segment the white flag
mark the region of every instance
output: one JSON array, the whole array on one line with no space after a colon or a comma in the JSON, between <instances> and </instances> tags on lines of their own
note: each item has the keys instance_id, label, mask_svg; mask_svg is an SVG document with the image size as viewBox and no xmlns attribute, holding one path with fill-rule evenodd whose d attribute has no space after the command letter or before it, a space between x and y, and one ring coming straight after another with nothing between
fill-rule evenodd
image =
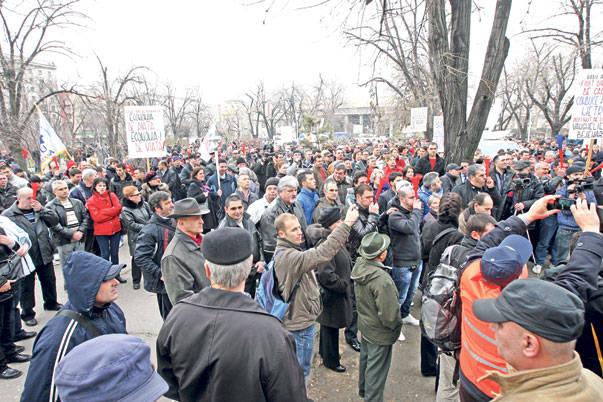
<instances>
[{"instance_id":1,"label":"white flag","mask_svg":"<svg viewBox=\"0 0 603 402\"><path fill-rule=\"evenodd\" d=\"M218 135L217 137L216 130L216 126L212 125L204 137L201 143L198 151L202 159L208 163L211 159L210 152L215 152L216 148L215 141L220 139Z\"/></svg>"},{"instance_id":2,"label":"white flag","mask_svg":"<svg viewBox=\"0 0 603 402\"><path fill-rule=\"evenodd\" d=\"M40 152L41 163L43 168L48 164L51 159L67 151L66 147L55 131L39 109L38 108L39 120L39 130Z\"/></svg>"}]
</instances>

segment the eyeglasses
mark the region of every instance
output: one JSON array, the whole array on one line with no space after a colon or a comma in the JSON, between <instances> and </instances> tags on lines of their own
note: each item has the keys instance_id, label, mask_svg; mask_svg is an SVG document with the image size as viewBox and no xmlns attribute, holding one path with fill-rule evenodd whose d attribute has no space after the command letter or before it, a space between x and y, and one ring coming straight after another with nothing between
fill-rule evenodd
<instances>
[{"instance_id":1,"label":"eyeglasses","mask_svg":"<svg viewBox=\"0 0 603 402\"><path fill-rule=\"evenodd\" d=\"M140 193L134 193L136 194L132 194L130 197L140 196L142 194Z\"/></svg>"}]
</instances>

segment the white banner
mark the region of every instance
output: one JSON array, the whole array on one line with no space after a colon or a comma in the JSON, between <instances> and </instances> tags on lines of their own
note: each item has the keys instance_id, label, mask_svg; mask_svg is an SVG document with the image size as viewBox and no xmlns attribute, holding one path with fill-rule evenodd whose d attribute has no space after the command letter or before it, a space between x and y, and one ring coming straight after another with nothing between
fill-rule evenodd
<instances>
[{"instance_id":1,"label":"white banner","mask_svg":"<svg viewBox=\"0 0 603 402\"><path fill-rule=\"evenodd\" d=\"M433 141L438 145L438 151L442 152L445 151L444 130L444 121L443 116L433 116Z\"/></svg>"},{"instance_id":2,"label":"white banner","mask_svg":"<svg viewBox=\"0 0 603 402\"><path fill-rule=\"evenodd\" d=\"M39 109L38 108L39 123L40 156L42 167L45 167L53 157L57 156L66 151L66 147L55 131Z\"/></svg>"},{"instance_id":3,"label":"white banner","mask_svg":"<svg viewBox=\"0 0 603 402\"><path fill-rule=\"evenodd\" d=\"M411 108L411 130L415 132L423 132L427 131L427 125L428 107L420 107L418 108Z\"/></svg>"},{"instance_id":4,"label":"white banner","mask_svg":"<svg viewBox=\"0 0 603 402\"><path fill-rule=\"evenodd\" d=\"M163 116L163 108L160 106L125 106L124 111L128 150L128 157L131 159L135 158L162 157L166 155L165 146L165 132Z\"/></svg>"},{"instance_id":5,"label":"white banner","mask_svg":"<svg viewBox=\"0 0 603 402\"><path fill-rule=\"evenodd\" d=\"M216 132L216 126L214 123L209 129L203 139L201 143L198 151L201 157L204 161L209 162L211 158L210 153L216 151L218 142L220 139Z\"/></svg>"},{"instance_id":6,"label":"white banner","mask_svg":"<svg viewBox=\"0 0 603 402\"><path fill-rule=\"evenodd\" d=\"M581 70L576 81L577 86L572 109L572 114L568 138L573 139L588 139L603 138L603 69ZM554 136L560 133L553 133Z\"/></svg>"}]
</instances>

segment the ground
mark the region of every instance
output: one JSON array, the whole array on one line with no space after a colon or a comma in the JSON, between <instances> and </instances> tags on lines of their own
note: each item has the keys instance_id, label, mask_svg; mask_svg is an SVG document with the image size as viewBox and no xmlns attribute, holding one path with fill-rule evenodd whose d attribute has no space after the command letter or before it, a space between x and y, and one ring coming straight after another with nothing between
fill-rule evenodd
<instances>
[{"instance_id":1,"label":"ground","mask_svg":"<svg viewBox=\"0 0 603 402\"><path fill-rule=\"evenodd\" d=\"M385 396L386 401L407 401L426 402L435 400L434 379L422 377L419 370L420 350L419 344L420 332L418 327L405 326L404 331L407 338L406 342L397 342L394 348L393 359L386 387ZM348 368L347 373L339 374L322 367L320 357L315 357L313 370L309 388L309 397L316 401L361 401L357 394L358 364L359 354L346 345L341 336L340 347L342 358L342 364ZM120 295L118 303L126 315L128 332L143 339L151 347L153 363L155 363L155 341L162 323L157 307L156 296L141 289L136 291L132 289L131 279L127 268L124 278L128 279L128 283L120 286ZM0 399L4 402L19 401L26 374L15 380L0 380ZM38 326L26 329L39 331L56 312L42 311L41 292L37 281L36 288L37 312ZM55 265L57 276L57 289L60 301L66 301L66 295L63 286L63 280L59 265ZM120 261L129 263L130 259L126 245L120 249ZM31 353L33 339L19 343L27 348L25 353ZM29 366L25 364L11 364L15 368L26 371Z\"/></svg>"}]
</instances>

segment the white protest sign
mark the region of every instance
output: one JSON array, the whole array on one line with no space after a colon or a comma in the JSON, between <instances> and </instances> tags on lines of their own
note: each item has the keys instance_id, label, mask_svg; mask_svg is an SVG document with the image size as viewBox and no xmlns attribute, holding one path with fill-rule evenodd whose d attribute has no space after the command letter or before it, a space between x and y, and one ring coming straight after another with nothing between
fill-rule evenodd
<instances>
[{"instance_id":1,"label":"white protest sign","mask_svg":"<svg viewBox=\"0 0 603 402\"><path fill-rule=\"evenodd\" d=\"M443 116L433 116L433 140L437 145L439 151L444 151L444 121Z\"/></svg>"},{"instance_id":2,"label":"white protest sign","mask_svg":"<svg viewBox=\"0 0 603 402\"><path fill-rule=\"evenodd\" d=\"M411 130L415 132L422 132L427 131L427 125L428 107L420 107L418 108L411 108Z\"/></svg>"},{"instance_id":3,"label":"white protest sign","mask_svg":"<svg viewBox=\"0 0 603 402\"><path fill-rule=\"evenodd\" d=\"M577 86L572 109L572 114L568 138L573 139L590 139L603 138L603 69L592 69L581 71L576 82Z\"/></svg>"},{"instance_id":4,"label":"white protest sign","mask_svg":"<svg viewBox=\"0 0 603 402\"><path fill-rule=\"evenodd\" d=\"M163 117L163 108L160 106L124 106L124 113L128 150L128 157L132 159L136 158L161 157L166 155L165 148L165 133Z\"/></svg>"}]
</instances>

